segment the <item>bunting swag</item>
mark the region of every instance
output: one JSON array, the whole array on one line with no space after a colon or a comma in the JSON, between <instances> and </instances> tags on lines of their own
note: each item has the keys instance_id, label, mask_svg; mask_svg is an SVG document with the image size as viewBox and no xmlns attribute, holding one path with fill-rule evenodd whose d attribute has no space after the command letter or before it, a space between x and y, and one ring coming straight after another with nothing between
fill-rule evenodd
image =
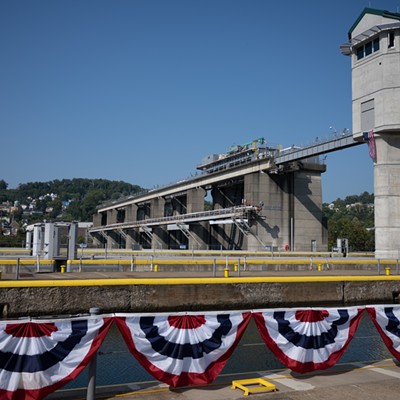
<instances>
[{"instance_id":1,"label":"bunting swag","mask_svg":"<svg viewBox=\"0 0 400 400\"><path fill-rule=\"evenodd\" d=\"M26 322L16 321L6 321L0 322L0 398L7 400L33 400L40 399L64 385L76 377L85 367L99 348L113 320L102 316L49 321L39 320Z\"/></svg>"},{"instance_id":2,"label":"bunting swag","mask_svg":"<svg viewBox=\"0 0 400 400\"><path fill-rule=\"evenodd\" d=\"M217 377L234 350L249 322L251 316L251 312L211 313L201 314L190 313L169 315L165 314L149 315L117 314L116 322L130 351L147 371L158 380L168 384L173 387L209 384Z\"/></svg>"},{"instance_id":3,"label":"bunting swag","mask_svg":"<svg viewBox=\"0 0 400 400\"><path fill-rule=\"evenodd\" d=\"M363 308L350 307L345 309L318 309L314 308L302 309L286 309L264 310L253 313L257 327L264 341L277 358L287 367L297 372L302 373L329 368L337 362L348 346L358 326Z\"/></svg>"},{"instance_id":4,"label":"bunting swag","mask_svg":"<svg viewBox=\"0 0 400 400\"><path fill-rule=\"evenodd\" d=\"M391 305L378 306L368 306L366 309L384 342L388 349L395 358L400 361L400 305Z\"/></svg>"}]
</instances>

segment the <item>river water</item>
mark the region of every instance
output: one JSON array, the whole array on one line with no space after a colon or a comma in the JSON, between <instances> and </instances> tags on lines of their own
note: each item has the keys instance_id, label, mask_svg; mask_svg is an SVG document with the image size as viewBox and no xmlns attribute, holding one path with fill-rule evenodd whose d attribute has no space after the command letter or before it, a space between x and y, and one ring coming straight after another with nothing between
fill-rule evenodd
<instances>
[{"instance_id":1,"label":"river water","mask_svg":"<svg viewBox=\"0 0 400 400\"><path fill-rule=\"evenodd\" d=\"M126 345L115 324L112 325L99 351L97 361L97 385L102 386L154 380L143 368L129 352ZM221 374L228 374L285 368L270 351L262 340L253 320L251 320L238 346L228 361ZM364 312L359 326L347 350L341 358L338 363L359 362L367 362L381 360L392 357L366 312ZM63 389L70 388L87 387L87 372L83 371L74 381L66 385Z\"/></svg>"}]
</instances>

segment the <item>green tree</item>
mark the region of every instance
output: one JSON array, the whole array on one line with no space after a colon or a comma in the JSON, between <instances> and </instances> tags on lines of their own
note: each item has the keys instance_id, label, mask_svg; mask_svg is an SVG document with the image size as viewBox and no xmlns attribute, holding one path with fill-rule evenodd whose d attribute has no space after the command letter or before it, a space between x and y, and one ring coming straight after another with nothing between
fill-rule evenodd
<instances>
[{"instance_id":1,"label":"green tree","mask_svg":"<svg viewBox=\"0 0 400 400\"><path fill-rule=\"evenodd\" d=\"M368 192L364 192L361 196L356 195L348 196L343 200L339 198L330 204L323 204L323 212L328 221L328 245L329 249L336 246L337 242L337 238L347 238L349 242L350 251L373 251L375 239L374 236L374 221L373 194L369 194Z\"/></svg>"},{"instance_id":2,"label":"green tree","mask_svg":"<svg viewBox=\"0 0 400 400\"><path fill-rule=\"evenodd\" d=\"M6 190L8 188L8 184L5 180L1 179L0 182L0 190Z\"/></svg>"}]
</instances>

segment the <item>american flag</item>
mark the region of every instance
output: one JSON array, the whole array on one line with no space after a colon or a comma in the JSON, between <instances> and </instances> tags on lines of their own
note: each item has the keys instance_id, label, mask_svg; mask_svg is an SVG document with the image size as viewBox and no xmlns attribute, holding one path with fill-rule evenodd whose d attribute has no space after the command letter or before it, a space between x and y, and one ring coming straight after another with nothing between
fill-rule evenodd
<instances>
[{"instance_id":1,"label":"american flag","mask_svg":"<svg viewBox=\"0 0 400 400\"><path fill-rule=\"evenodd\" d=\"M373 130L372 130L368 132L368 142L369 154L371 158L375 161L376 161L376 146L374 132Z\"/></svg>"}]
</instances>

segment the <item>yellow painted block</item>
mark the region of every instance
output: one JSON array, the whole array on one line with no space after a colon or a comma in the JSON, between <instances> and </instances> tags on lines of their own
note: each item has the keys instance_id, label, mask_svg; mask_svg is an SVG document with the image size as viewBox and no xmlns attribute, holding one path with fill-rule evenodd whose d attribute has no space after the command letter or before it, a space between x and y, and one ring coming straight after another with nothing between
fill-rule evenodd
<instances>
[{"instance_id":1,"label":"yellow painted block","mask_svg":"<svg viewBox=\"0 0 400 400\"><path fill-rule=\"evenodd\" d=\"M244 391L244 396L247 396L252 393L258 393L270 391L276 391L276 386L262 378L251 378L253 379L236 380L232 381L232 389L238 388Z\"/></svg>"}]
</instances>

